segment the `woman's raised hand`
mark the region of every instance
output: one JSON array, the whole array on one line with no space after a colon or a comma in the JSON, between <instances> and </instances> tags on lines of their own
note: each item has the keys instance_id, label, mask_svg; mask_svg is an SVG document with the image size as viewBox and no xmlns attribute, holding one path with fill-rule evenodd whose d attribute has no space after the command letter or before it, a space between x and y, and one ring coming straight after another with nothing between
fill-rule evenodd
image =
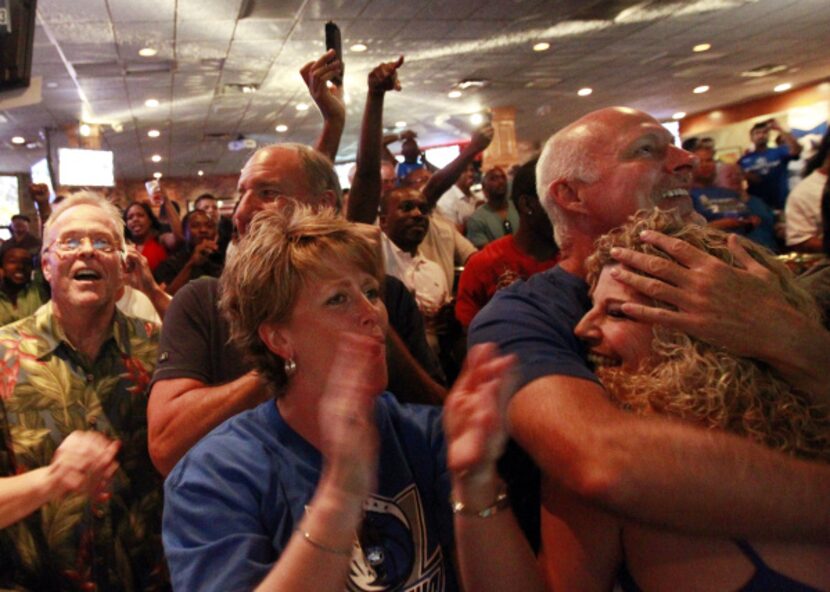
<instances>
[{"instance_id":1,"label":"woman's raised hand","mask_svg":"<svg viewBox=\"0 0 830 592\"><path fill-rule=\"evenodd\" d=\"M504 417L514 356L499 356L494 344L481 344L470 350L463 370L445 402L444 426L448 444L448 466L457 485L462 483L474 489L481 485L489 489L496 478L496 463L503 452L507 441L507 433Z\"/></svg>"},{"instance_id":2,"label":"woman's raised hand","mask_svg":"<svg viewBox=\"0 0 830 592\"><path fill-rule=\"evenodd\" d=\"M337 352L320 406L320 430L322 437L322 451L326 460L326 483L348 497L359 498L361 502L375 488L377 475L378 437L374 415L374 401L385 386L385 373L381 372L385 365L385 344L374 338L355 334L345 333L337 344Z\"/></svg>"}]
</instances>

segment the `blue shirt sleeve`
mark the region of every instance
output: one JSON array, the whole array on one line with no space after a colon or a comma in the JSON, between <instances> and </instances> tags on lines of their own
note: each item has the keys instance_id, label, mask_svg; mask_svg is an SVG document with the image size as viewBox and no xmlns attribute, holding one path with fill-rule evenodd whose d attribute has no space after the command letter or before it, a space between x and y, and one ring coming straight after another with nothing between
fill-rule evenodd
<instances>
[{"instance_id":1,"label":"blue shirt sleeve","mask_svg":"<svg viewBox=\"0 0 830 592\"><path fill-rule=\"evenodd\" d=\"M282 539L290 538L293 522L286 509L281 520L277 509L276 525L263 525L261 504L278 504L277 500L258 499L263 488L250 481L255 478L266 480L273 477L244 467L234 468L227 459L217 458L220 451L209 451L202 454L190 454L179 463L165 482L165 505L163 519L163 540L174 589L190 592L215 591L251 591L264 579L277 559L275 544L283 544ZM264 456L249 450L252 460ZM242 454L234 454L236 460Z\"/></svg>"},{"instance_id":2,"label":"blue shirt sleeve","mask_svg":"<svg viewBox=\"0 0 830 592\"><path fill-rule=\"evenodd\" d=\"M538 378L550 375L564 375L599 382L585 361L586 347L573 333L575 326L590 306L587 286L584 281L557 268L535 275L528 280L499 291L474 319L468 335L468 347L487 342L497 343L502 353L514 353L518 358L519 379L516 391Z\"/></svg>"}]
</instances>

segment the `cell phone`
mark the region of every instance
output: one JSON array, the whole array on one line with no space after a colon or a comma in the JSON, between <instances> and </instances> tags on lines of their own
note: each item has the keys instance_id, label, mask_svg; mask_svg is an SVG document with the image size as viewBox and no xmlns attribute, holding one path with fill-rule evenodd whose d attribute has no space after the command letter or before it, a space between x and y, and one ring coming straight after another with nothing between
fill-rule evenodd
<instances>
[{"instance_id":1,"label":"cell phone","mask_svg":"<svg viewBox=\"0 0 830 592\"><path fill-rule=\"evenodd\" d=\"M160 184L158 180L153 180L145 182L145 186L152 203L155 205L160 205L164 202L163 196L161 192Z\"/></svg>"},{"instance_id":2,"label":"cell phone","mask_svg":"<svg viewBox=\"0 0 830 592\"><path fill-rule=\"evenodd\" d=\"M343 64L342 50L341 35L339 27L332 21L328 21L325 25L325 30L326 50L335 50L335 58ZM341 72L333 77L332 79L333 85L342 86L343 80L342 76L343 72L341 66Z\"/></svg>"}]
</instances>

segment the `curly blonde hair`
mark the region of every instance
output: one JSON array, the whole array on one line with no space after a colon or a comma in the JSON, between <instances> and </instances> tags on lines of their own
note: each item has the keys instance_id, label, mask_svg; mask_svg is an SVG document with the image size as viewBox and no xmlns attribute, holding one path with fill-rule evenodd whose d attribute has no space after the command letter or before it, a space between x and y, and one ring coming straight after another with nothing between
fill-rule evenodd
<instances>
[{"instance_id":1,"label":"curly blonde hair","mask_svg":"<svg viewBox=\"0 0 830 592\"><path fill-rule=\"evenodd\" d=\"M246 236L240 241L236 253L227 262L220 280L220 310L229 322L230 340L268 380L279 397L287 382L283 359L270 351L258 334L262 323L279 323L287 321L293 312L300 291L304 283L319 278L333 278L344 268L352 266L376 278L382 287L384 272L380 251L360 225L349 223L330 208L315 210L306 205L291 202L268 204L255 216ZM331 262L337 262L338 269L331 269Z\"/></svg>"},{"instance_id":2,"label":"curly blonde hair","mask_svg":"<svg viewBox=\"0 0 830 592\"><path fill-rule=\"evenodd\" d=\"M830 460L830 419L827 408L814 405L806 394L797 390L777 376L767 365L759 361L738 356L686 334L654 325L653 356L635 373L618 368L600 368L597 373L609 393L622 407L641 414L659 413L674 416L713 428L719 428L753 439L775 449L803 457ZM686 224L675 212L654 210L637 212L625 226L616 229L598 239L595 252L587 261L588 279L593 291L603 267L615 263L609 253L614 246L669 259L667 254L639 238L643 230L655 230L684 241L734 267L738 265L727 245L728 234L712 228ZM812 297L795 283L790 271L766 249L741 237L736 238L752 258L771 271L774 284L792 306L811 318L820 318L820 312Z\"/></svg>"}]
</instances>

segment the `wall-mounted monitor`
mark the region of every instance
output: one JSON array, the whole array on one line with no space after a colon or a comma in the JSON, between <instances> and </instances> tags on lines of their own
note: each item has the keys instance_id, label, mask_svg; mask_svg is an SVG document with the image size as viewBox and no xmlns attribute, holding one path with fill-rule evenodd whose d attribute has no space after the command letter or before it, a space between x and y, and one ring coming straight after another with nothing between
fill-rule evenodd
<instances>
[{"instance_id":1,"label":"wall-mounted monitor","mask_svg":"<svg viewBox=\"0 0 830 592\"><path fill-rule=\"evenodd\" d=\"M110 151L62 148L58 150L59 184L69 186L87 186L110 187L114 186L114 174L113 155Z\"/></svg>"},{"instance_id":2,"label":"wall-mounted monitor","mask_svg":"<svg viewBox=\"0 0 830 592\"><path fill-rule=\"evenodd\" d=\"M30 82L35 25L36 7L36 0L0 0L0 92L15 89L28 87Z\"/></svg>"}]
</instances>

